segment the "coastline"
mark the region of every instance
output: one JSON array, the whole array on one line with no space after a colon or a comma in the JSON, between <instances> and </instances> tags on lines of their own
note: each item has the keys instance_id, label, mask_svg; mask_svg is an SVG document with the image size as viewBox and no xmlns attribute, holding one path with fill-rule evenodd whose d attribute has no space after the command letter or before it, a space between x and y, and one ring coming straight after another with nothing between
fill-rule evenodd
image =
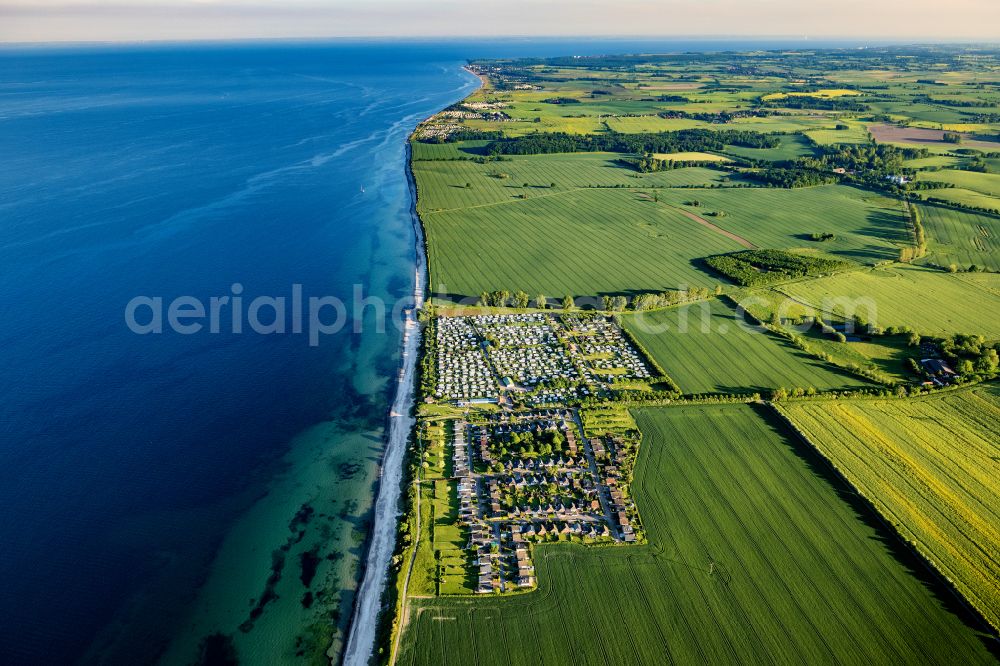
<instances>
[{"instance_id":1,"label":"coastline","mask_svg":"<svg viewBox=\"0 0 1000 666\"><path fill-rule=\"evenodd\" d=\"M416 315L423 306L427 280L426 259L421 226L415 212L415 191L411 185L411 215L416 235L415 244L416 265L412 308L405 314L401 359L396 392L389 415L389 426L386 448L379 474L376 503L367 552L363 565L363 574L355 599L354 609L342 662L346 666L365 666L373 653L382 596L388 574L388 568L395 545L395 535L399 502L402 491L403 464L407 445L415 420L413 415L416 365L422 334ZM407 142L406 156L408 175L410 150Z\"/></svg>"},{"instance_id":2,"label":"coastline","mask_svg":"<svg viewBox=\"0 0 1000 666\"><path fill-rule=\"evenodd\" d=\"M399 522L406 452L415 423L416 374L423 331L417 314L423 307L429 282L426 244L422 222L417 212L417 189L411 166L412 150L410 144L412 133L406 137L405 168L410 197L410 215L414 233L415 278L412 307L405 315L397 389L388 416L389 425L385 450L378 477L373 520L362 565L361 581L356 594L345 647L340 662L345 666L367 666L376 649L375 643L379 630L382 602L389 576L389 567L396 544L396 534ZM484 79L463 65L462 69L478 79L479 85L461 99L485 86Z\"/></svg>"}]
</instances>

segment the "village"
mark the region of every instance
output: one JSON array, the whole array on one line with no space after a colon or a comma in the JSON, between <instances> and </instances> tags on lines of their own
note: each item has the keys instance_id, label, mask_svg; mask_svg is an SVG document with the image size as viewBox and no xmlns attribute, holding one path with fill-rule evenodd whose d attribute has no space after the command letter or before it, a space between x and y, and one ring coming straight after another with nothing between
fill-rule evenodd
<instances>
[{"instance_id":1,"label":"village","mask_svg":"<svg viewBox=\"0 0 1000 666\"><path fill-rule=\"evenodd\" d=\"M458 523L468 534L468 564L477 579L477 593L508 592L535 586L535 573L529 547L532 543L565 540L581 542L636 542L639 537L636 509L627 494L626 472L634 461L636 444L617 437L585 438L579 416L574 409L549 409L513 414L501 413L455 421L452 446L453 478L458 504Z\"/></svg>"},{"instance_id":2,"label":"village","mask_svg":"<svg viewBox=\"0 0 1000 666\"><path fill-rule=\"evenodd\" d=\"M566 405L591 397L605 397L616 383L648 380L651 376L649 368L641 355L627 339L621 328L610 318L598 315L526 313L507 315L485 315L466 317L441 317L436 320L435 349L436 388L433 399L462 406L485 404L531 407Z\"/></svg>"}]
</instances>

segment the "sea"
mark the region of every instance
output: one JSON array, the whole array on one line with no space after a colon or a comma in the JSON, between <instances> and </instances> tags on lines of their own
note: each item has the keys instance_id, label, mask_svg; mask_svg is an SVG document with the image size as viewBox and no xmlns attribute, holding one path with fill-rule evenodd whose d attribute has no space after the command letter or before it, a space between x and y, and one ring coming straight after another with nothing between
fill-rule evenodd
<instances>
[{"instance_id":1,"label":"sea","mask_svg":"<svg viewBox=\"0 0 1000 666\"><path fill-rule=\"evenodd\" d=\"M288 664L336 661L343 646L371 518L387 414L399 365L401 331L393 324L413 293L415 249L405 168L407 136L421 119L467 95L479 82L460 66L469 58L803 46L801 42L519 39L0 46L0 664Z\"/></svg>"}]
</instances>

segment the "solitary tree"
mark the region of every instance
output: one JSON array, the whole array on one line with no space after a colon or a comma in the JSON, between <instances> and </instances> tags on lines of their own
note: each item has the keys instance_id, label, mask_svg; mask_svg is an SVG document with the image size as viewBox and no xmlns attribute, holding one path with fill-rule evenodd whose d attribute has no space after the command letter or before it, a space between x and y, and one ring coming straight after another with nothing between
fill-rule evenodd
<instances>
[{"instance_id":1,"label":"solitary tree","mask_svg":"<svg viewBox=\"0 0 1000 666\"><path fill-rule=\"evenodd\" d=\"M540 309L545 309L547 306L547 299L545 295L538 294L535 299L536 307Z\"/></svg>"},{"instance_id":2,"label":"solitary tree","mask_svg":"<svg viewBox=\"0 0 1000 666\"><path fill-rule=\"evenodd\" d=\"M484 290L480 295L479 305L484 306L488 306L490 303L490 294Z\"/></svg>"},{"instance_id":3,"label":"solitary tree","mask_svg":"<svg viewBox=\"0 0 1000 666\"><path fill-rule=\"evenodd\" d=\"M570 295L566 295L562 301L562 309L567 311L572 309L575 304L573 297Z\"/></svg>"},{"instance_id":4,"label":"solitary tree","mask_svg":"<svg viewBox=\"0 0 1000 666\"><path fill-rule=\"evenodd\" d=\"M515 293L513 297L512 302L513 307L518 308L527 308L529 301L529 297L527 293L521 290L520 290Z\"/></svg>"}]
</instances>

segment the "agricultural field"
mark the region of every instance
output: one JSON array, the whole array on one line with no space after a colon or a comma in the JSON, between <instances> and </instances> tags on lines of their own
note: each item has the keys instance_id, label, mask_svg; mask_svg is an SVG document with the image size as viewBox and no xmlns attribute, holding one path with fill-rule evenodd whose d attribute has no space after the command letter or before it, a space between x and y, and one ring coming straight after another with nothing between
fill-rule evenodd
<instances>
[{"instance_id":1,"label":"agricultural field","mask_svg":"<svg viewBox=\"0 0 1000 666\"><path fill-rule=\"evenodd\" d=\"M662 118L658 116L642 116L638 117L624 117L606 118L605 122L609 130L622 133L658 132L697 128L710 128L710 124L702 121L684 118Z\"/></svg>"},{"instance_id":2,"label":"agricultural field","mask_svg":"<svg viewBox=\"0 0 1000 666\"><path fill-rule=\"evenodd\" d=\"M420 196L419 210L422 215L448 210L471 208L487 204L521 201L523 194L530 198L582 188L601 187L686 187L722 184L727 180L735 180L726 172L699 167L691 167L645 174L641 174L617 162L623 156L610 153L570 153L552 155L518 156L503 161L480 163L468 160L419 161L412 164Z\"/></svg>"},{"instance_id":3,"label":"agricultural field","mask_svg":"<svg viewBox=\"0 0 1000 666\"><path fill-rule=\"evenodd\" d=\"M944 188L925 191L922 198L927 199L933 197L959 206L980 208L989 211L1000 211L1000 198L985 194L981 192L962 188Z\"/></svg>"},{"instance_id":4,"label":"agricultural field","mask_svg":"<svg viewBox=\"0 0 1000 666\"><path fill-rule=\"evenodd\" d=\"M1000 453L1000 391L994 386L907 401L805 402L784 404L779 408L881 512L910 541L951 581L994 627L1000 627L1000 475L996 474Z\"/></svg>"},{"instance_id":5,"label":"agricultural field","mask_svg":"<svg viewBox=\"0 0 1000 666\"><path fill-rule=\"evenodd\" d=\"M780 145L775 148L754 148L739 146L726 146L726 153L748 159L778 162L797 159L797 158L813 156L817 153L807 138L801 134L780 135Z\"/></svg>"},{"instance_id":6,"label":"agricultural field","mask_svg":"<svg viewBox=\"0 0 1000 666\"><path fill-rule=\"evenodd\" d=\"M948 183L958 188L976 191L988 196L1000 198L1000 174L984 173L954 169L947 169L931 172L923 172L917 175L917 181L932 181ZM932 190L928 193L935 194L942 190Z\"/></svg>"},{"instance_id":7,"label":"agricultural field","mask_svg":"<svg viewBox=\"0 0 1000 666\"><path fill-rule=\"evenodd\" d=\"M965 664L994 663L979 636L942 604L941 592L885 541L873 522L859 517L864 508L846 503L837 485L809 451L789 438L779 425L748 405L640 409L635 416L643 435L633 492L647 530L650 545L596 548L565 544L536 546L537 591L512 597L413 599L397 662L401 664L505 664L570 663L579 664L728 663L947 663L960 654Z\"/></svg>"},{"instance_id":8,"label":"agricultural field","mask_svg":"<svg viewBox=\"0 0 1000 666\"><path fill-rule=\"evenodd\" d=\"M801 336L815 354L829 354L832 362L841 367L858 367L872 372L883 383L905 382L913 378L913 374L905 368L910 357L919 357L919 349L909 346L907 334L874 336L869 340L862 340L856 336L840 341L814 325L803 324L821 313L811 307L794 300L774 289L735 290L731 296L744 306L747 312L760 321L773 321L777 315L786 331ZM827 323L843 323L837 319L826 317Z\"/></svg>"},{"instance_id":9,"label":"agricultural field","mask_svg":"<svg viewBox=\"0 0 1000 666\"><path fill-rule=\"evenodd\" d=\"M674 153L657 153L652 156L657 159L679 162L729 162L730 160L723 156L710 153L700 152L678 152Z\"/></svg>"},{"instance_id":10,"label":"agricultural field","mask_svg":"<svg viewBox=\"0 0 1000 666\"><path fill-rule=\"evenodd\" d=\"M622 189L583 189L536 196L528 199L422 215L427 233L432 293L475 297L484 291L508 289L560 298L564 295L590 296L664 290L681 286L715 286L716 280L692 265L692 258L742 249L739 243L688 218L680 211L655 203L650 195Z\"/></svg>"},{"instance_id":11,"label":"agricultural field","mask_svg":"<svg viewBox=\"0 0 1000 666\"><path fill-rule=\"evenodd\" d=\"M804 134L819 145L836 144L866 144L870 139L867 129L863 123L854 121L842 121L828 128L809 130ZM847 129L837 129L836 125L845 125Z\"/></svg>"},{"instance_id":12,"label":"agricultural field","mask_svg":"<svg viewBox=\"0 0 1000 666\"><path fill-rule=\"evenodd\" d=\"M928 157L910 159L903 162L904 167L915 169L940 169L954 167L959 167L965 163L965 159L955 155L933 155ZM929 180L934 180L933 171L919 177Z\"/></svg>"},{"instance_id":13,"label":"agricultural field","mask_svg":"<svg viewBox=\"0 0 1000 666\"><path fill-rule=\"evenodd\" d=\"M869 322L882 327L907 326L921 334L941 336L958 332L983 335L991 339L1000 338L1000 274L952 274L915 266L900 265L835 275L827 278L795 282L778 287L777 291L811 307L812 311L842 315L845 307L865 317Z\"/></svg>"},{"instance_id":14,"label":"agricultural field","mask_svg":"<svg viewBox=\"0 0 1000 666\"><path fill-rule=\"evenodd\" d=\"M907 216L900 201L840 184L816 187L792 189L770 188L750 188L664 191L660 193L660 201L707 218L711 223L745 239L757 247L772 249L804 248L825 253L838 258L869 264L898 258L900 248L912 244L912 235L907 226ZM821 242L810 240L813 233L833 233L834 239ZM699 206L689 205L696 200Z\"/></svg>"},{"instance_id":15,"label":"agricultural field","mask_svg":"<svg viewBox=\"0 0 1000 666\"><path fill-rule=\"evenodd\" d=\"M419 462L406 520L420 547L404 544L398 664L422 664L997 663L1000 608L1000 473L1000 396L989 355L1000 334L1000 217L933 202L934 197L970 206L1000 205L1000 50L938 46L772 52L621 55L470 61L469 68L487 81L483 88L419 125L412 138L412 161L429 267L429 316L513 317L489 336L451 330L446 347L471 352L463 366L434 355L417 400ZM540 339L524 328L537 316L566 324L592 315L621 323L653 378L611 382L600 392L568 390L586 364L561 365L544 351L555 345L616 377L614 342L595 328ZM480 399L444 404L441 396L472 396L482 373L500 373ZM888 331L855 331L844 324L855 316ZM534 414L522 409L536 395L546 396ZM736 303L768 328L750 326Z\"/></svg>"},{"instance_id":16,"label":"agricultural field","mask_svg":"<svg viewBox=\"0 0 1000 666\"><path fill-rule=\"evenodd\" d=\"M928 254L922 261L946 267L953 263L963 270L974 264L992 270L1000 270L1000 218L971 211L962 211L943 206L921 205L919 209L928 244ZM952 191L934 189L934 193Z\"/></svg>"},{"instance_id":17,"label":"agricultural field","mask_svg":"<svg viewBox=\"0 0 1000 666\"><path fill-rule=\"evenodd\" d=\"M716 393L762 392L779 387L791 388L842 389L869 385L865 381L828 365L793 347L787 340L739 322L737 312L715 299L706 302L650 312L642 312L623 317L623 324L667 374L678 384L683 392L691 394Z\"/></svg>"}]
</instances>

